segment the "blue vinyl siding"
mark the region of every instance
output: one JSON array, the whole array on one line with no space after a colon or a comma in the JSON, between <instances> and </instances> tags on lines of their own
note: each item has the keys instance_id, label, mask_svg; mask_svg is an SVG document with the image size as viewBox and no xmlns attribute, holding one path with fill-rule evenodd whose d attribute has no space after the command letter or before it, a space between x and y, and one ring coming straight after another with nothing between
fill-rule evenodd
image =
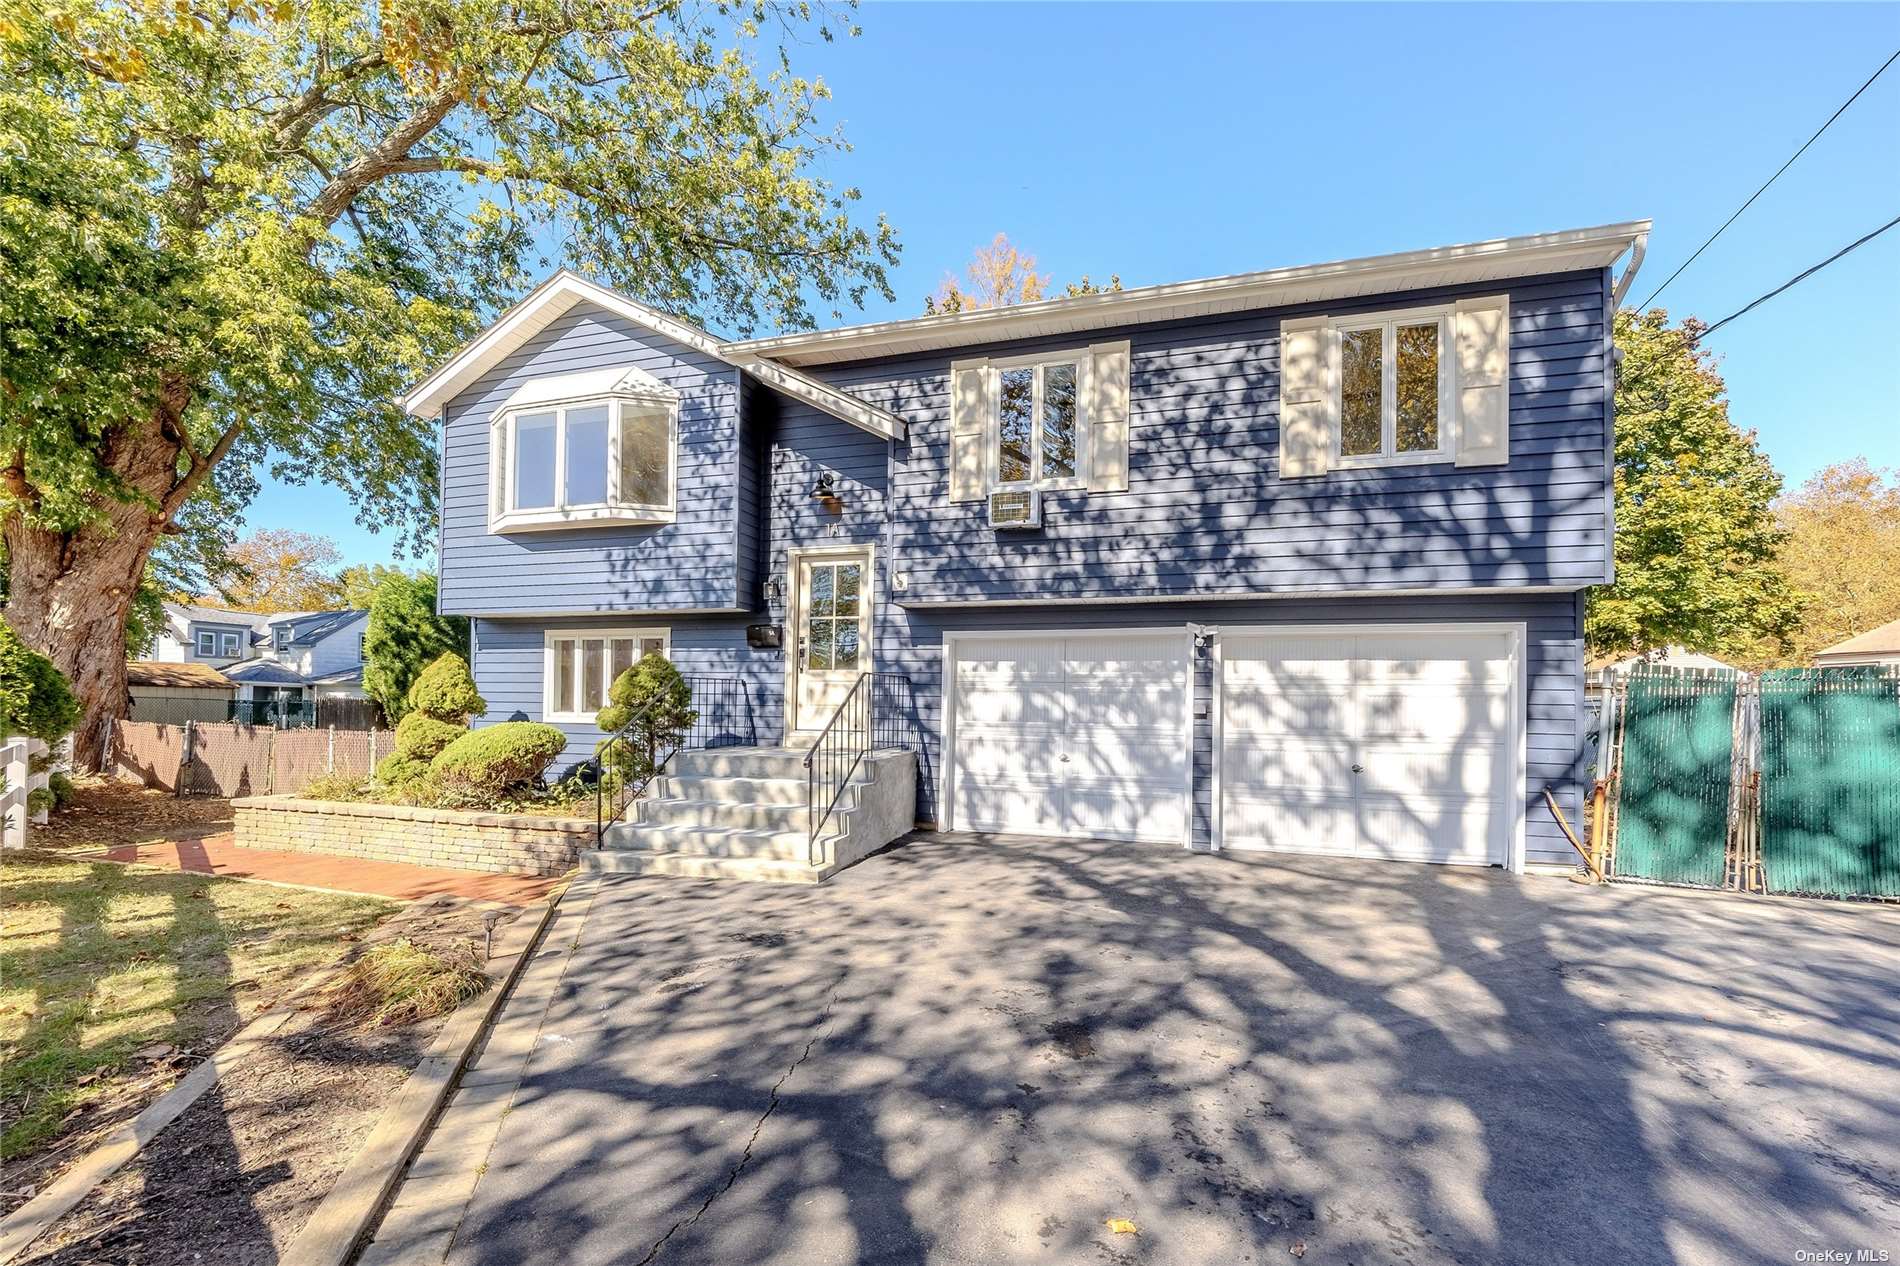
<instances>
[{"instance_id":1,"label":"blue vinyl siding","mask_svg":"<svg viewBox=\"0 0 1900 1266\"><path fill-rule=\"evenodd\" d=\"M1066 598L1194 597L1207 594L1510 585L1571 589L1608 578L1606 272L1594 271L1510 283L1408 293L1135 328L820 370L830 381L907 417L910 437L895 448L890 489L893 548L913 602ZM1316 479L1282 480L1278 472L1278 331L1282 318L1324 310L1335 317L1501 292L1511 294L1511 460L1506 466L1459 468L1452 464L1336 470ZM1120 336L1132 341L1129 491L1045 493L1045 528L1035 532L997 533L985 526L982 504L948 501L948 365L956 358L1070 348Z\"/></svg>"},{"instance_id":2,"label":"blue vinyl siding","mask_svg":"<svg viewBox=\"0 0 1900 1266\"><path fill-rule=\"evenodd\" d=\"M634 610L733 609L739 602L736 522L738 373L733 367L584 304L561 316L451 402L446 411L441 544L441 611L454 614ZM655 527L618 526L494 535L488 532L489 422L493 412L527 379L635 364L680 392L676 523Z\"/></svg>"},{"instance_id":3,"label":"blue vinyl siding","mask_svg":"<svg viewBox=\"0 0 1900 1266\"><path fill-rule=\"evenodd\" d=\"M942 762L942 640L946 632L1113 628L1146 628L1186 632L1187 623L1232 627L1267 625L1434 622L1522 622L1526 628L1527 859L1567 862L1572 852L1543 806L1542 790L1549 786L1574 822L1580 822L1587 777L1583 752L1583 665L1579 596L1571 594L1337 598L918 611L880 600L874 616L877 668L903 674L912 685L922 738L917 811L919 821L936 821ZM743 616L668 620L674 660L683 672L737 676L743 683L760 743L778 742L783 734L785 665L782 653L748 649ZM542 717L544 630L611 625L616 620L476 620L474 676L490 708L481 723ZM1192 831L1195 844L1205 846L1212 837L1213 724L1211 708L1194 722ZM587 759L600 735L592 726L562 724L571 741L564 765ZM1201 654L1194 661L1196 698L1209 701L1214 689L1211 655Z\"/></svg>"}]
</instances>

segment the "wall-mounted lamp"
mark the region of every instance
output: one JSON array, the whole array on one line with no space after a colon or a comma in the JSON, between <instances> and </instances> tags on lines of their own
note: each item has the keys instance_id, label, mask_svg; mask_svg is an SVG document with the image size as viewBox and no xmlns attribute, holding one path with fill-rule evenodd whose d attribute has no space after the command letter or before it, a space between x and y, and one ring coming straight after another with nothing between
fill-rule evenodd
<instances>
[{"instance_id":1,"label":"wall-mounted lamp","mask_svg":"<svg viewBox=\"0 0 1900 1266\"><path fill-rule=\"evenodd\" d=\"M812 490L812 496L816 499L827 501L841 501L836 488L833 474L827 471L820 474Z\"/></svg>"},{"instance_id":2,"label":"wall-mounted lamp","mask_svg":"<svg viewBox=\"0 0 1900 1266\"><path fill-rule=\"evenodd\" d=\"M778 576L774 575L766 578L763 585L764 595L769 602L779 602L783 596L783 584Z\"/></svg>"}]
</instances>

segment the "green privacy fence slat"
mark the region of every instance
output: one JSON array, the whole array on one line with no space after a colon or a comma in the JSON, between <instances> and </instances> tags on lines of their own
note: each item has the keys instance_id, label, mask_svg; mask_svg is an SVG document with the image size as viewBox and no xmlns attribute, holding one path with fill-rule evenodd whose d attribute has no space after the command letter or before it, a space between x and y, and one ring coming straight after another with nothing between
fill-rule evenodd
<instances>
[{"instance_id":1,"label":"green privacy fence slat","mask_svg":"<svg viewBox=\"0 0 1900 1266\"><path fill-rule=\"evenodd\" d=\"M1841 896L1900 897L1900 674L1891 670L1836 668L1767 672L1761 676L1761 850L1767 886L1770 892Z\"/></svg>"},{"instance_id":2,"label":"green privacy fence slat","mask_svg":"<svg viewBox=\"0 0 1900 1266\"><path fill-rule=\"evenodd\" d=\"M1687 672L1639 665L1629 676L1624 706L1614 865L1617 877L1714 887L1724 884L1737 677L1732 673Z\"/></svg>"}]
</instances>

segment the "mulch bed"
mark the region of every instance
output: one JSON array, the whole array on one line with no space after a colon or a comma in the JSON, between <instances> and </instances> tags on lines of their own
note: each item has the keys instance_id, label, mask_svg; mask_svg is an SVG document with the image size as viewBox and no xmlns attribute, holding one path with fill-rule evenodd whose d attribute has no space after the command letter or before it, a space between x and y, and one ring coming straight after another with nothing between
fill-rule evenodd
<instances>
[{"instance_id":1,"label":"mulch bed","mask_svg":"<svg viewBox=\"0 0 1900 1266\"><path fill-rule=\"evenodd\" d=\"M228 799L216 797L179 797L132 783L101 779L77 782L72 806L51 816L45 826L31 829L31 842L34 848L53 851L106 848L161 840L203 838L234 830L234 815Z\"/></svg>"},{"instance_id":2,"label":"mulch bed","mask_svg":"<svg viewBox=\"0 0 1900 1266\"><path fill-rule=\"evenodd\" d=\"M329 1190L439 1031L446 1016L395 1029L339 1028L313 997L301 1011L142 1150L140 1154L86 1197L33 1247L25 1262L62 1266L263 1266L277 1261ZM379 930L366 944L397 935L440 946L457 940L484 943L484 912L469 903L441 899L421 903ZM526 912L504 911L496 929Z\"/></svg>"}]
</instances>

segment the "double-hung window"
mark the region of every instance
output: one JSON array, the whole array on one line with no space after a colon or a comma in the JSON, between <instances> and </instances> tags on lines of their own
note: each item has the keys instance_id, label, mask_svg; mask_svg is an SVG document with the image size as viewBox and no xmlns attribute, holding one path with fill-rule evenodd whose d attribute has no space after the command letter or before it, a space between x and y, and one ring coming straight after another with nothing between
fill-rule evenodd
<instances>
[{"instance_id":1,"label":"double-hung window","mask_svg":"<svg viewBox=\"0 0 1900 1266\"><path fill-rule=\"evenodd\" d=\"M1085 406L1089 358L1086 352L1074 352L995 362L993 386L995 410L989 441L989 471L993 488L1072 488L1085 486L1087 467L1085 449L1088 423Z\"/></svg>"},{"instance_id":2,"label":"double-hung window","mask_svg":"<svg viewBox=\"0 0 1900 1266\"><path fill-rule=\"evenodd\" d=\"M199 657L208 658L214 657L217 652L216 644L217 636L215 632L210 630L198 630L195 635L196 653Z\"/></svg>"},{"instance_id":3,"label":"double-hung window","mask_svg":"<svg viewBox=\"0 0 1900 1266\"><path fill-rule=\"evenodd\" d=\"M606 704L608 690L619 675L649 653L669 656L669 634L665 628L594 630L552 630L545 635L544 696L544 720L591 723Z\"/></svg>"},{"instance_id":4,"label":"double-hung window","mask_svg":"<svg viewBox=\"0 0 1900 1266\"><path fill-rule=\"evenodd\" d=\"M1451 327L1449 310L1421 309L1354 322L1339 322L1339 417L1337 459L1340 466L1370 465L1443 460L1451 454Z\"/></svg>"},{"instance_id":5,"label":"double-hung window","mask_svg":"<svg viewBox=\"0 0 1900 1266\"><path fill-rule=\"evenodd\" d=\"M236 657L240 652L240 634L227 632L220 635L221 654L230 657Z\"/></svg>"},{"instance_id":6,"label":"double-hung window","mask_svg":"<svg viewBox=\"0 0 1900 1266\"><path fill-rule=\"evenodd\" d=\"M491 421L491 531L508 531L583 526L593 523L662 523L674 519L675 452L679 403L677 393L639 369L615 369L530 381L507 400Z\"/></svg>"}]
</instances>

